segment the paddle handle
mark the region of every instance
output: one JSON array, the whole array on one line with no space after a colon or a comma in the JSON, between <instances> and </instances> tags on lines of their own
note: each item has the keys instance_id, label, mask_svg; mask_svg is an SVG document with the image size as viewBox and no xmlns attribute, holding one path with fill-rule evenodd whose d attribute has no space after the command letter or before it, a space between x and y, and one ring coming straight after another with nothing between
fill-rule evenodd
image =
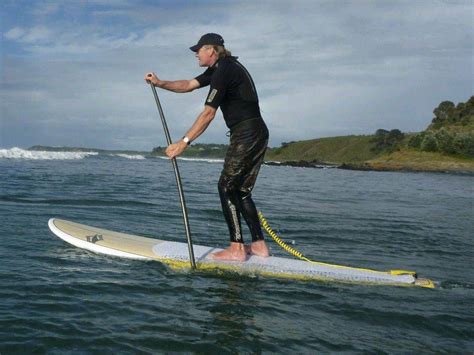
<instances>
[{"instance_id":1,"label":"paddle handle","mask_svg":"<svg viewBox=\"0 0 474 355\"><path fill-rule=\"evenodd\" d=\"M183 217L186 235L191 268L196 270L196 266L192 241L187 210L182 185L181 179L177 162L175 157L171 160L176 180L180 201ZM168 145L172 144L172 142L166 121L162 108L155 86L150 81L150 84L156 103L162 123Z\"/></svg>"}]
</instances>

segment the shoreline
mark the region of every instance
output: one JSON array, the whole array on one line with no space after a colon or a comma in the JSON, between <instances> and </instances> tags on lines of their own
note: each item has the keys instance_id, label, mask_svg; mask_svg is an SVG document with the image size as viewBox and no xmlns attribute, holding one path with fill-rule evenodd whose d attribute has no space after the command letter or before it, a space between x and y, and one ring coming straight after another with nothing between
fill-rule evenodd
<instances>
[{"instance_id":1,"label":"shoreline","mask_svg":"<svg viewBox=\"0 0 474 355\"><path fill-rule=\"evenodd\" d=\"M266 160L263 164L269 166L282 166L321 169L337 169L363 171L420 172L443 173L453 174L474 175L474 164L471 160L466 160L453 157L443 157L440 159L439 155L431 153L409 152L397 152L384 156L369 160L357 162L330 162L319 160ZM124 154L141 154L145 157L160 157L165 155L154 152L150 152L131 150L113 150L90 148L66 147L54 147L37 145L26 149L30 151L77 152L88 152ZM225 159L217 154L186 154L181 157L185 159Z\"/></svg>"},{"instance_id":2,"label":"shoreline","mask_svg":"<svg viewBox=\"0 0 474 355\"><path fill-rule=\"evenodd\" d=\"M354 164L348 164L344 163L337 167L338 169L360 171L392 172L401 172L424 173L435 173L450 174L474 176L474 170L465 169L459 168L446 168L418 167L416 168L411 166L405 165L394 166L378 164L379 165L373 165L368 163Z\"/></svg>"},{"instance_id":3,"label":"shoreline","mask_svg":"<svg viewBox=\"0 0 474 355\"><path fill-rule=\"evenodd\" d=\"M359 163L346 163L338 164L316 161L307 161L302 160L298 161L265 161L263 165L272 166L301 167L302 168L327 169L336 169L360 171L392 172L407 172L430 173L456 174L459 175L470 175L474 176L474 170L467 169L462 167L445 167L441 166L437 167L431 166L415 166L407 164L389 164L365 162Z\"/></svg>"},{"instance_id":4,"label":"shoreline","mask_svg":"<svg viewBox=\"0 0 474 355\"><path fill-rule=\"evenodd\" d=\"M317 161L310 161L300 160L298 161L282 161L284 162L276 161L266 161L265 160L264 165L273 166L285 166L294 167L315 168L320 169L333 168L337 168L340 166L337 164L333 164Z\"/></svg>"}]
</instances>

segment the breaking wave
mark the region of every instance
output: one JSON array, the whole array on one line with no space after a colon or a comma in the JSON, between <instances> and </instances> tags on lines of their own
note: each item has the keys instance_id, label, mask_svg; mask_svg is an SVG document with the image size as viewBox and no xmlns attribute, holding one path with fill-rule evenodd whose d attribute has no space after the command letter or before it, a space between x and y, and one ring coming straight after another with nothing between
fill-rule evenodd
<instances>
[{"instance_id":1,"label":"breaking wave","mask_svg":"<svg viewBox=\"0 0 474 355\"><path fill-rule=\"evenodd\" d=\"M10 149L0 149L0 159L18 159L41 160L73 160L82 159L88 156L93 156L99 154L96 152L65 152L43 151L32 151L26 150L19 148L15 147Z\"/></svg>"},{"instance_id":2,"label":"breaking wave","mask_svg":"<svg viewBox=\"0 0 474 355\"><path fill-rule=\"evenodd\" d=\"M113 154L113 156L116 156L128 159L143 160L146 158L142 155L137 155L121 154Z\"/></svg>"},{"instance_id":3,"label":"breaking wave","mask_svg":"<svg viewBox=\"0 0 474 355\"><path fill-rule=\"evenodd\" d=\"M219 159L201 158L190 158L180 157L179 160L188 161L195 161L213 163L220 163L224 162L224 159Z\"/></svg>"},{"instance_id":4,"label":"breaking wave","mask_svg":"<svg viewBox=\"0 0 474 355\"><path fill-rule=\"evenodd\" d=\"M181 157L176 158L179 160L188 161L204 162L213 163L223 163L224 161L224 159L220 159L202 158L193 158ZM157 156L157 158L161 159L168 160L169 158L165 156Z\"/></svg>"}]
</instances>

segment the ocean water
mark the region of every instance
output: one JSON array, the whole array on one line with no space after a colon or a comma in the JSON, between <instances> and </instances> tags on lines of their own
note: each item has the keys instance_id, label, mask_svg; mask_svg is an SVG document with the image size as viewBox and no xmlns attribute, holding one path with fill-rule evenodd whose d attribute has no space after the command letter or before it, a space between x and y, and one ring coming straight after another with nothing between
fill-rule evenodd
<instances>
[{"instance_id":1,"label":"ocean water","mask_svg":"<svg viewBox=\"0 0 474 355\"><path fill-rule=\"evenodd\" d=\"M157 262L135 261L96 254L70 246L50 233L47 224L49 218L57 217L108 229L174 241L186 241L171 163L165 159L136 156L53 152L45 153L8 149L0 152L0 353L90 354L186 352L191 353L311 353L320 352L433 353L465 353L474 351L474 251L473 176L419 173L374 172L263 166L254 193L256 204L280 236L308 257L320 261L385 270L399 268L417 271L420 276L436 280L437 289L378 286L278 279L229 273L174 271ZM222 247L228 239L216 187L222 163L218 161L179 160L194 243ZM268 241L273 255L290 257L272 241Z\"/></svg>"}]
</instances>

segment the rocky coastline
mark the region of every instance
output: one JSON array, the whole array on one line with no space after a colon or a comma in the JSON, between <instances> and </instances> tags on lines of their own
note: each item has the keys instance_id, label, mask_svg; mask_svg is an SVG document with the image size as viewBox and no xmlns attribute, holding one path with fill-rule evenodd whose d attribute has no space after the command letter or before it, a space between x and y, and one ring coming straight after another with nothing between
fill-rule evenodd
<instances>
[{"instance_id":1,"label":"rocky coastline","mask_svg":"<svg viewBox=\"0 0 474 355\"><path fill-rule=\"evenodd\" d=\"M291 167L311 168L318 169L338 169L360 171L396 172L420 172L443 173L457 174L470 175L474 175L474 171L460 167L453 167L449 168L443 167L413 166L401 164L393 165L395 164L374 164L366 162L358 163L349 163L335 164L318 161L311 161L299 160L297 161L285 161L281 162L275 161L268 161L264 162L264 165L272 166Z\"/></svg>"},{"instance_id":2,"label":"rocky coastline","mask_svg":"<svg viewBox=\"0 0 474 355\"><path fill-rule=\"evenodd\" d=\"M339 166L340 165L333 164L317 161L310 161L300 160L298 161L285 161L281 162L275 161L268 161L264 163L265 165L274 166L284 166L295 167L312 168L321 169L334 168L338 168Z\"/></svg>"}]
</instances>

